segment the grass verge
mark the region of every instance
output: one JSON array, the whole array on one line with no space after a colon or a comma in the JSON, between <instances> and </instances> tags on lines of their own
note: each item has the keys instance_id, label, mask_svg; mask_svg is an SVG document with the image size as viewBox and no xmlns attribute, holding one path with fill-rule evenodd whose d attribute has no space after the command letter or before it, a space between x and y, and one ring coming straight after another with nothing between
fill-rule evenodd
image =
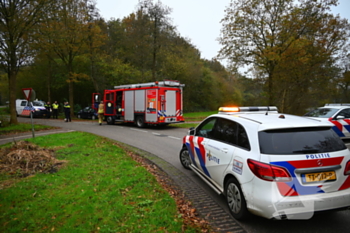
<instances>
[{"instance_id":1,"label":"grass verge","mask_svg":"<svg viewBox=\"0 0 350 233\"><path fill-rule=\"evenodd\" d=\"M175 124L170 124L171 127L182 128L186 128L188 129L192 127L195 127L199 124L197 123L179 123Z\"/></svg>"},{"instance_id":2,"label":"grass verge","mask_svg":"<svg viewBox=\"0 0 350 233\"><path fill-rule=\"evenodd\" d=\"M32 124L26 123L18 123L20 124L13 125L9 125L0 129L0 135L13 134L21 133L31 131L32 129ZM52 129L55 129L56 127L49 126L43 125L34 124L34 130L36 131Z\"/></svg>"},{"instance_id":3,"label":"grass verge","mask_svg":"<svg viewBox=\"0 0 350 233\"><path fill-rule=\"evenodd\" d=\"M201 121L208 116L214 114L218 113L218 111L212 111L210 112L198 112L188 113L184 113L184 117L186 122Z\"/></svg>"},{"instance_id":4,"label":"grass verge","mask_svg":"<svg viewBox=\"0 0 350 233\"><path fill-rule=\"evenodd\" d=\"M132 159L130 155L113 142L101 137L81 132L62 133L33 138L26 140L55 151L56 159L68 161L65 166L55 173L40 173L24 178L14 178L12 174L0 174L0 227L0 232L97 232L201 232L201 227L185 224L183 216L177 209L177 204L173 197L160 185L155 176L150 173L144 166Z\"/></svg>"},{"instance_id":5,"label":"grass verge","mask_svg":"<svg viewBox=\"0 0 350 233\"><path fill-rule=\"evenodd\" d=\"M195 127L199 124L197 123L200 122L204 120L207 117L213 114L216 114L217 112L218 111L213 111L211 112L203 112L185 113L184 115L185 123L171 124L172 127L183 128L188 128Z\"/></svg>"}]
</instances>

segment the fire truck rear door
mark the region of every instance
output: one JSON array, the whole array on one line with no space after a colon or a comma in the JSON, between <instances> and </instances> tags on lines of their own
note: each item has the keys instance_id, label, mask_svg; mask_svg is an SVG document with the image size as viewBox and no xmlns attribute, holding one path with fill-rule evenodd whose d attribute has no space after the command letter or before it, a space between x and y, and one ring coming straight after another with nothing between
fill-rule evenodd
<instances>
[{"instance_id":1,"label":"fire truck rear door","mask_svg":"<svg viewBox=\"0 0 350 233\"><path fill-rule=\"evenodd\" d=\"M168 91L170 90L166 91L166 116L175 116L176 112L176 91Z\"/></svg>"},{"instance_id":2,"label":"fire truck rear door","mask_svg":"<svg viewBox=\"0 0 350 233\"><path fill-rule=\"evenodd\" d=\"M158 113L157 115L158 109L158 96L159 90L157 89L148 89L146 95L146 101L147 105L146 114L146 122L157 122L158 118Z\"/></svg>"},{"instance_id":3,"label":"fire truck rear door","mask_svg":"<svg viewBox=\"0 0 350 233\"><path fill-rule=\"evenodd\" d=\"M125 91L125 100L124 104L125 118L126 121L133 121L134 119L134 91Z\"/></svg>"},{"instance_id":4,"label":"fire truck rear door","mask_svg":"<svg viewBox=\"0 0 350 233\"><path fill-rule=\"evenodd\" d=\"M144 113L145 111L145 90L135 90L135 113Z\"/></svg>"}]
</instances>

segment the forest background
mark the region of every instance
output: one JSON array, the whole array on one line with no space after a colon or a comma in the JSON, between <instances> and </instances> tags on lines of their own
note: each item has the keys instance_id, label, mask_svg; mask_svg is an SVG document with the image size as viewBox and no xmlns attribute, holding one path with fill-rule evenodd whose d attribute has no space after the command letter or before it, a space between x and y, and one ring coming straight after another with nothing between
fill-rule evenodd
<instances>
[{"instance_id":1,"label":"forest background","mask_svg":"<svg viewBox=\"0 0 350 233\"><path fill-rule=\"evenodd\" d=\"M159 1L147 0L140 1L135 11L122 19L112 19L107 21L100 16L94 0L0 0L0 105L10 100L11 123L16 123L14 100L23 97L22 88L34 88L37 98L46 101L70 102L72 109L91 105L91 94L112 88L117 85L168 80L177 80L184 84L184 112L216 110L219 106L230 105L251 106L258 105L276 105L282 113L302 114L310 108L317 107L330 102L349 102L350 69L349 41L350 27L348 21L332 14L329 8L337 4L338 0L232 0L226 10L222 20L222 29L219 41L222 47L217 57L210 60L201 58L201 52L186 38L182 37L173 24L171 18L171 9ZM239 72L241 67L248 67L244 73ZM226 68L221 62L223 58L227 63Z\"/></svg>"}]
</instances>

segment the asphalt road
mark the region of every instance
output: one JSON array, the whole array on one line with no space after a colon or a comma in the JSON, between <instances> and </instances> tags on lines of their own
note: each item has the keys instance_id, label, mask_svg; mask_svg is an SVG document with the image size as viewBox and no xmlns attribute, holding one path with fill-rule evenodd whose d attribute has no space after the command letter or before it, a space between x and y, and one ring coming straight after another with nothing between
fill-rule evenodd
<instances>
[{"instance_id":1,"label":"asphalt road","mask_svg":"<svg viewBox=\"0 0 350 233\"><path fill-rule=\"evenodd\" d=\"M196 183L210 198L214 200L216 207L222 209L228 214L224 199L222 195L218 195L199 179L194 173L183 168L179 161L178 156L182 143L182 137L187 133L187 129L166 127L168 128L159 128L153 127L140 129L130 125L125 124L109 125L105 125L99 126L97 121L75 121L67 123L62 120L44 119L34 119L34 124L45 124L60 127L65 130L72 130L89 132L121 142L146 151L166 161L185 174L190 179ZM345 211L319 214L308 220L278 221L268 220L258 217L252 217L249 221L237 223L243 227L246 232L278 233L283 232L318 232L322 233L345 232L350 232L350 210ZM30 118L22 118L18 118L20 122L30 122ZM38 136L41 132L37 132Z\"/></svg>"}]
</instances>

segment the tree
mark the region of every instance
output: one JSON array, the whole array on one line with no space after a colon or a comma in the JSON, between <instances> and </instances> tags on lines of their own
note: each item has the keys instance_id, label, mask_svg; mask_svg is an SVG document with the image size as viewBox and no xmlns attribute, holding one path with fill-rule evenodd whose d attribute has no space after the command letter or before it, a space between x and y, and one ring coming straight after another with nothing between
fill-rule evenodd
<instances>
[{"instance_id":1,"label":"tree","mask_svg":"<svg viewBox=\"0 0 350 233\"><path fill-rule=\"evenodd\" d=\"M274 90L276 79L281 72L281 67L291 63L301 49L305 49L307 44L320 50L316 54L314 49L307 52L303 58L309 57L318 58L323 57L323 60L319 60L317 66L313 63L309 61L308 68L324 68L324 64L331 62L331 57L336 55L343 47L348 35L348 25L347 21L331 15L327 13L332 5L337 5L337 0L322 1L314 0L299 0L299 5L293 0L232 0L230 5L226 10L226 15L222 21L223 25L222 34L220 41L223 47L220 51L220 57L229 59L235 69L243 65L250 65L261 71L267 81L268 104L275 104L277 98L274 98L275 90ZM298 77L304 79L309 77L304 73ZM284 78L288 81L288 76L284 72ZM302 63L307 66L308 61Z\"/></svg>"},{"instance_id":2,"label":"tree","mask_svg":"<svg viewBox=\"0 0 350 233\"><path fill-rule=\"evenodd\" d=\"M95 6L96 5L91 4L88 6L89 10L89 15L88 38L88 48L90 60L91 65L90 63L91 70L90 75L91 79L93 82L95 91L99 91L102 90L99 84L100 80L100 79L97 74L97 62L100 60L103 53L102 49L104 44L105 44L107 36L102 31L100 26L105 26L105 22L100 17Z\"/></svg>"},{"instance_id":3,"label":"tree","mask_svg":"<svg viewBox=\"0 0 350 233\"><path fill-rule=\"evenodd\" d=\"M83 54L87 54L89 42L89 36L91 32L90 15L90 10L93 9L89 6L95 4L90 0L62 0L57 2L54 6L51 6L50 10L46 15L45 22L42 23L39 31L40 35L37 41L43 50L50 51L49 55L52 51L64 64L66 68L66 81L68 84L69 101L73 114L74 110L74 84L83 79L88 78L86 74L75 72L74 61L77 57Z\"/></svg>"},{"instance_id":4,"label":"tree","mask_svg":"<svg viewBox=\"0 0 350 233\"><path fill-rule=\"evenodd\" d=\"M5 102L8 101L9 92L8 83L8 78L6 74L7 73L0 72L0 103L1 105L5 105Z\"/></svg>"},{"instance_id":5,"label":"tree","mask_svg":"<svg viewBox=\"0 0 350 233\"><path fill-rule=\"evenodd\" d=\"M151 42L150 22L149 17L142 11L140 10L135 13L131 14L127 17L123 19L122 24L123 29L124 27L125 33L121 40L121 50L118 57L126 63L132 64L140 70L142 74L142 78L141 82L149 81L150 77L148 70L151 70L152 60L151 55L152 51Z\"/></svg>"},{"instance_id":6,"label":"tree","mask_svg":"<svg viewBox=\"0 0 350 233\"><path fill-rule=\"evenodd\" d=\"M152 77L154 81L156 78L157 68L159 51L164 43L161 36L167 33L167 31L171 31L175 28L170 25L170 18L167 16L171 13L172 9L166 6L163 6L159 0L155 5L152 0L145 0L140 2L139 6L141 14L144 10L148 16L151 23L150 32L149 34L151 38L152 42L152 70Z\"/></svg>"},{"instance_id":7,"label":"tree","mask_svg":"<svg viewBox=\"0 0 350 233\"><path fill-rule=\"evenodd\" d=\"M33 52L29 48L30 43L32 43L32 33L35 27L39 22L42 16L48 9L51 5L52 1L48 0L0 0L0 67L7 73L9 85L10 113L10 124L18 124L15 104L17 87L16 82L16 78L20 68L29 62L33 56Z\"/></svg>"},{"instance_id":8,"label":"tree","mask_svg":"<svg viewBox=\"0 0 350 233\"><path fill-rule=\"evenodd\" d=\"M339 93L336 97L339 102L345 103L349 103L350 101L350 53L347 58L348 59L343 60L343 70L340 77L336 79L338 80L337 81Z\"/></svg>"}]
</instances>

